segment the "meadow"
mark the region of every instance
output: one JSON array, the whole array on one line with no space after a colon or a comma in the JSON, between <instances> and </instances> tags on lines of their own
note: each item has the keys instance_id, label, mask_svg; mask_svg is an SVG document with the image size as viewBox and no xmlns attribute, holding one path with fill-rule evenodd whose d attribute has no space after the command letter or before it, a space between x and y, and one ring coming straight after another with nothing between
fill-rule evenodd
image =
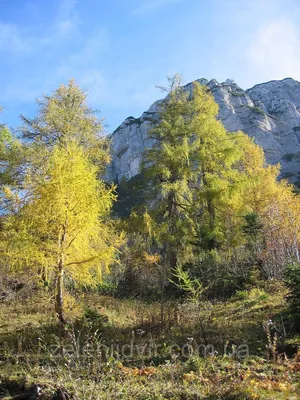
<instances>
[{"instance_id":1,"label":"meadow","mask_svg":"<svg viewBox=\"0 0 300 400\"><path fill-rule=\"evenodd\" d=\"M227 301L203 301L196 305L189 302L166 302L164 310L164 320L160 322L161 304L132 299L119 299L99 293L83 293L74 291L67 299L67 325L63 328L59 323L49 301L49 294L36 286L25 285L22 289L7 292L0 305L1 312L0 319L0 386L2 399L141 399L181 399L297 399L300 394L300 354L296 347L300 345L300 337L293 333L293 320L286 305L284 288L270 284L264 289L255 288L240 292Z\"/></svg>"}]
</instances>

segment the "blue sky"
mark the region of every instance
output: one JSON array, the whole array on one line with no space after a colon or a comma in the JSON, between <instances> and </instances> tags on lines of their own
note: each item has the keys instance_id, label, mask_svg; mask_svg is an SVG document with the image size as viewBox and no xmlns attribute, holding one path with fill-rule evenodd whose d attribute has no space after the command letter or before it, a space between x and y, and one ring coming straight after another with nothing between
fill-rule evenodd
<instances>
[{"instance_id":1,"label":"blue sky","mask_svg":"<svg viewBox=\"0 0 300 400\"><path fill-rule=\"evenodd\" d=\"M34 116L36 112L35 99L51 92L71 78L75 78L80 85L89 91L89 104L100 111L110 133L127 117L131 115L137 117L162 95L154 86L164 84L166 77L178 72L182 75L185 83L203 77L223 81L231 77L244 89L257 83L290 76L300 81L300 0L52 0L0 0L0 104L5 108L0 120L15 128L19 123L19 115Z\"/></svg>"}]
</instances>

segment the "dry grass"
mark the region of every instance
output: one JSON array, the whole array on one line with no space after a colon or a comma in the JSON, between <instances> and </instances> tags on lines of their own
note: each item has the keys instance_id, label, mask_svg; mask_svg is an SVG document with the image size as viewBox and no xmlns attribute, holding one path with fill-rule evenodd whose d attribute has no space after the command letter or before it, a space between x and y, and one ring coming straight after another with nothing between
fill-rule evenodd
<instances>
[{"instance_id":1,"label":"dry grass","mask_svg":"<svg viewBox=\"0 0 300 400\"><path fill-rule=\"evenodd\" d=\"M276 356L276 360L267 360L266 348L268 341L262 325L268 319L274 319L279 339L277 354L287 345L290 349L299 346L299 336L291 337L283 329L284 324L278 316L283 315L285 306L283 290L271 290L269 294L257 289L247 292L238 293L236 298L224 303L203 302L197 307L187 304L166 304L165 323L160 325L160 304L149 304L136 300L120 300L98 294L81 294L68 301L69 306L68 315L70 322L67 335L62 333L57 323L48 295L40 290L25 294L20 293L9 301L0 303L0 346L2 350L0 358L0 389L8 395L20 392L34 384L39 384L43 389L44 399L137 399L142 400L161 399L185 400L194 399L296 399L299 394L300 356ZM114 353L103 355L96 352L89 358L65 352L56 357L49 350L51 345L59 344L65 351L71 344L78 348L87 344L93 348L102 343L124 345L132 342L140 349L153 341L157 346L155 354L145 352L127 357ZM195 348L195 342L199 345L210 343L218 350L218 356L211 354L207 358L199 357L194 351L187 357L175 351L170 352L170 346L176 344L180 346L187 344ZM239 344L248 344L250 355L242 359L233 351ZM225 344L230 351L225 357L222 351Z\"/></svg>"}]
</instances>

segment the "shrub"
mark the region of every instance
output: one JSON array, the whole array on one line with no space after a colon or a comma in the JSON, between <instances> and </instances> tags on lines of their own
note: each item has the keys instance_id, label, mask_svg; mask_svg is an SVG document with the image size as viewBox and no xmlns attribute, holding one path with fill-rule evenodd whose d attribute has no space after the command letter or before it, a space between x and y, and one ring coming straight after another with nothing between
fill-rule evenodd
<instances>
[{"instance_id":1,"label":"shrub","mask_svg":"<svg viewBox=\"0 0 300 400\"><path fill-rule=\"evenodd\" d=\"M298 154L292 153L287 153L283 155L282 158L284 160L288 162L293 160L296 156L297 157Z\"/></svg>"},{"instance_id":2,"label":"shrub","mask_svg":"<svg viewBox=\"0 0 300 400\"><path fill-rule=\"evenodd\" d=\"M239 290L241 291L237 291L234 296L234 299L239 300L246 300L248 297L248 292L244 290L243 291Z\"/></svg>"},{"instance_id":3,"label":"shrub","mask_svg":"<svg viewBox=\"0 0 300 400\"><path fill-rule=\"evenodd\" d=\"M264 301L268 299L269 298L269 294L265 292L265 291L259 288L252 288L252 289L248 291L246 290L240 290L236 292L233 298L236 300L247 300Z\"/></svg>"},{"instance_id":4,"label":"shrub","mask_svg":"<svg viewBox=\"0 0 300 400\"><path fill-rule=\"evenodd\" d=\"M264 110L259 107L255 106L247 106L248 109L256 113L263 115L265 115L265 114Z\"/></svg>"},{"instance_id":5,"label":"shrub","mask_svg":"<svg viewBox=\"0 0 300 400\"><path fill-rule=\"evenodd\" d=\"M84 316L85 320L91 323L103 324L108 322L108 317L105 315L100 314L98 310L95 308L91 307L87 307L84 311Z\"/></svg>"},{"instance_id":6,"label":"shrub","mask_svg":"<svg viewBox=\"0 0 300 400\"><path fill-rule=\"evenodd\" d=\"M244 96L244 92L242 91L239 92L235 91L230 91L232 92L228 92L233 96L239 97Z\"/></svg>"},{"instance_id":7,"label":"shrub","mask_svg":"<svg viewBox=\"0 0 300 400\"><path fill-rule=\"evenodd\" d=\"M300 311L300 264L296 263L291 263L293 264L288 265L285 271L284 277L286 285L289 291L287 297L288 302L290 303L292 307L296 309L298 311Z\"/></svg>"},{"instance_id":8,"label":"shrub","mask_svg":"<svg viewBox=\"0 0 300 400\"><path fill-rule=\"evenodd\" d=\"M112 296L113 298L116 294L118 285L116 284L118 283L113 282L106 280L108 281L104 281L98 285L97 286L97 292L103 295Z\"/></svg>"}]
</instances>

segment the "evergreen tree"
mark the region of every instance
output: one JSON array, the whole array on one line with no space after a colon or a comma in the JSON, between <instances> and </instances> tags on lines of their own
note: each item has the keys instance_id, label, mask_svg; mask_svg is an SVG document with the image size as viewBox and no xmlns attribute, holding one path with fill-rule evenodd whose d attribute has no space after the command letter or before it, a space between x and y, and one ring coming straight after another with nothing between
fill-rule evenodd
<instances>
[{"instance_id":1,"label":"evergreen tree","mask_svg":"<svg viewBox=\"0 0 300 400\"><path fill-rule=\"evenodd\" d=\"M156 236L158 241L162 246L161 251L164 257L164 263L169 271L176 266L179 257L185 257L188 252L188 238L192 224L189 211L192 204L192 191L189 183L194 180L194 172L191 157L193 131L192 133L190 122L193 117L188 93L180 87L180 79L178 75L169 79L168 96L160 105L160 109L158 113L158 120L154 127L149 133L149 137L154 140L153 148L146 150L143 162L144 173L149 185L152 196L150 210L151 216L156 222L158 231Z\"/></svg>"},{"instance_id":2,"label":"evergreen tree","mask_svg":"<svg viewBox=\"0 0 300 400\"><path fill-rule=\"evenodd\" d=\"M194 83L190 91L180 87L180 79L176 76L170 80L169 94L160 106L158 121L149 134L154 141L154 147L146 151L144 163L145 175L149 180L154 197L159 199L152 208L152 213L156 221L161 223L161 240L167 248L168 258L167 263L171 269L176 266L178 254L183 259L189 256L192 241L198 240L198 243L210 250L217 246L217 241L220 235L220 224L221 218L218 213L227 211L227 198L235 183L238 172L231 167L242 158L242 153L237 144L239 133L229 135L223 126L216 118L218 111L218 107L208 89L198 83Z\"/></svg>"},{"instance_id":3,"label":"evergreen tree","mask_svg":"<svg viewBox=\"0 0 300 400\"><path fill-rule=\"evenodd\" d=\"M62 86L55 92L53 97L46 97L46 101L41 102L38 117L32 121L25 120L25 126L31 126L33 134L28 136L30 142L27 148L26 171L22 192L18 198L7 189L6 194L15 210L6 221L2 239L5 246L3 253L13 269L30 270L35 275L40 275L54 283L55 293L55 310L61 323L65 322L63 302L64 278L66 276L75 282L92 285L100 281L102 270L107 270L110 263L115 260L117 248L122 239L115 232L112 222L109 218L110 209L115 198L114 187L109 188L99 179L99 172L105 168L104 161L109 159L106 148L102 142L99 130L101 126L84 104L84 93L72 82L66 87Z\"/></svg>"},{"instance_id":4,"label":"evergreen tree","mask_svg":"<svg viewBox=\"0 0 300 400\"><path fill-rule=\"evenodd\" d=\"M281 221L277 230L289 237L288 245L289 251L296 252L299 233L297 229L289 233L291 220L297 221L296 213L298 201L292 192L292 188L284 182L278 183L279 166L267 166L262 149L254 143L252 139L240 131L229 133L217 118L218 106L208 88L195 82L190 88L180 87L180 77L176 76L169 80L168 96L159 104L158 117L149 135L154 141L154 146L146 151L143 164L145 176L149 183L152 199L148 204L149 212L156 225L156 239L167 268L168 276L176 265L191 261L197 249L198 257L203 253L204 259L208 257L231 260L236 251L247 244L247 239L243 232L246 216L255 214L259 220L261 233L269 226L271 221ZM274 199L283 217L274 219L268 217L274 208ZM254 247L263 252L263 242ZM263 235L256 239L261 240Z\"/></svg>"},{"instance_id":5,"label":"evergreen tree","mask_svg":"<svg viewBox=\"0 0 300 400\"><path fill-rule=\"evenodd\" d=\"M0 185L1 207L1 213L6 213L5 209L6 203L4 193L5 187L8 186L11 188L15 188L20 187L22 180L23 149L21 143L18 141L4 124L0 124ZM1 106L0 111L1 113Z\"/></svg>"},{"instance_id":6,"label":"evergreen tree","mask_svg":"<svg viewBox=\"0 0 300 400\"><path fill-rule=\"evenodd\" d=\"M78 87L74 80L70 80L67 85L62 85L50 96L43 96L43 99L37 100L38 108L38 115L33 119L21 116L23 124L20 130L21 138L30 143L30 149L39 153L41 162L43 162L42 152L47 159L48 150L58 143L62 144L70 140L74 140L80 145L91 160L98 165L100 172L103 172L110 157L108 150L108 141L103 135L103 127L102 122L97 116L95 111L88 107L87 102L87 93Z\"/></svg>"}]
</instances>

